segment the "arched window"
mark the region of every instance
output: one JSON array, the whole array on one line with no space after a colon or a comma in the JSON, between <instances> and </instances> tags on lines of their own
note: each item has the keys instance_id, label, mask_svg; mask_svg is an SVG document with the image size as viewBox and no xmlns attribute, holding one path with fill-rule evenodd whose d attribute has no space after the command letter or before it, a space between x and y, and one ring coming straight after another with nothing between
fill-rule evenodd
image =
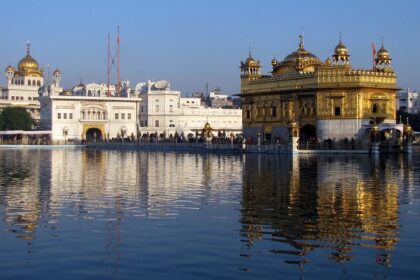
<instances>
[{"instance_id":1,"label":"arched window","mask_svg":"<svg viewBox=\"0 0 420 280\"><path fill-rule=\"evenodd\" d=\"M31 80L28 80L28 86L31 86Z\"/></svg>"},{"instance_id":2,"label":"arched window","mask_svg":"<svg viewBox=\"0 0 420 280\"><path fill-rule=\"evenodd\" d=\"M37 82L37 86L41 86L41 84L39 80Z\"/></svg>"},{"instance_id":3,"label":"arched window","mask_svg":"<svg viewBox=\"0 0 420 280\"><path fill-rule=\"evenodd\" d=\"M86 116L85 111L82 111L82 120L85 120Z\"/></svg>"},{"instance_id":4,"label":"arched window","mask_svg":"<svg viewBox=\"0 0 420 280\"><path fill-rule=\"evenodd\" d=\"M378 110L377 105L375 102L372 107L372 113L377 113Z\"/></svg>"},{"instance_id":5,"label":"arched window","mask_svg":"<svg viewBox=\"0 0 420 280\"><path fill-rule=\"evenodd\" d=\"M92 96L92 91L90 90L88 90L88 96Z\"/></svg>"}]
</instances>

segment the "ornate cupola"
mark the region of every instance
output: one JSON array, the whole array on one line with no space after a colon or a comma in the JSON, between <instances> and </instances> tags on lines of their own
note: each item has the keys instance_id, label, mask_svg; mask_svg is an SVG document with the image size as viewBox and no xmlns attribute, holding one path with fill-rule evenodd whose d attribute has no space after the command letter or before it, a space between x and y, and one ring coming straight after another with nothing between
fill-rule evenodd
<instances>
[{"instance_id":1,"label":"ornate cupola","mask_svg":"<svg viewBox=\"0 0 420 280\"><path fill-rule=\"evenodd\" d=\"M58 85L61 80L61 71L58 69L57 69L53 72L54 82Z\"/></svg>"},{"instance_id":2,"label":"ornate cupola","mask_svg":"<svg viewBox=\"0 0 420 280\"><path fill-rule=\"evenodd\" d=\"M323 63L313 54L308 51L304 49L304 40L303 35L299 35L300 42L297 50L286 56L281 62L277 62L275 66L273 63L273 76L294 73L298 72L299 73L310 73L314 72L316 67Z\"/></svg>"},{"instance_id":3,"label":"ornate cupola","mask_svg":"<svg viewBox=\"0 0 420 280\"><path fill-rule=\"evenodd\" d=\"M349 58L350 56L346 47L342 42L341 37L341 32L340 35L340 39L338 44L335 48L335 50L333 56L332 55L334 64L340 64L340 65L349 63Z\"/></svg>"},{"instance_id":4,"label":"ornate cupola","mask_svg":"<svg viewBox=\"0 0 420 280\"><path fill-rule=\"evenodd\" d=\"M383 38L381 47L378 52L375 61L375 68L377 71L392 72L391 63L392 60L389 53L384 47Z\"/></svg>"},{"instance_id":5,"label":"ornate cupola","mask_svg":"<svg viewBox=\"0 0 420 280\"><path fill-rule=\"evenodd\" d=\"M38 62L31 56L30 51L30 44L28 40L27 45L27 52L26 56L19 61L18 66L18 72L20 76L43 77L42 70L40 70Z\"/></svg>"},{"instance_id":6,"label":"ornate cupola","mask_svg":"<svg viewBox=\"0 0 420 280\"><path fill-rule=\"evenodd\" d=\"M9 65L6 69L5 71L6 73L6 77L8 81L9 85L11 82L11 81L14 77L16 70L16 69Z\"/></svg>"},{"instance_id":7,"label":"ornate cupola","mask_svg":"<svg viewBox=\"0 0 420 280\"><path fill-rule=\"evenodd\" d=\"M249 54L249 55L245 62L241 61L240 65L241 73L241 78L247 78L251 80L258 78L261 76L261 66L260 61L256 60L252 57L251 51L250 49Z\"/></svg>"}]
</instances>

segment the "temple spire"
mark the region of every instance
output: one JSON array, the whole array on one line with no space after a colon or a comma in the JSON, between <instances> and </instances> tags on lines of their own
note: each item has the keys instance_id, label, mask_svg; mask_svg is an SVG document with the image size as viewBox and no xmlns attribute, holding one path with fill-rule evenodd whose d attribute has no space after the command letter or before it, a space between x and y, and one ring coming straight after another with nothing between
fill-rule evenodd
<instances>
[{"instance_id":1,"label":"temple spire","mask_svg":"<svg viewBox=\"0 0 420 280\"><path fill-rule=\"evenodd\" d=\"M304 36L302 31L302 34L299 35L299 41L300 39L299 48L301 50L305 49L304 48Z\"/></svg>"},{"instance_id":2,"label":"temple spire","mask_svg":"<svg viewBox=\"0 0 420 280\"><path fill-rule=\"evenodd\" d=\"M30 42L29 39L26 43L27 51L28 56L30 53Z\"/></svg>"}]
</instances>

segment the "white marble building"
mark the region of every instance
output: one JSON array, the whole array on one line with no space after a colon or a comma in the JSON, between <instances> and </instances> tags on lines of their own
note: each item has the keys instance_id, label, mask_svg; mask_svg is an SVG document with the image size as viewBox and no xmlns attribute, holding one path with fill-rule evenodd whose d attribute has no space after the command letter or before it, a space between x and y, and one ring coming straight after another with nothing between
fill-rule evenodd
<instances>
[{"instance_id":1,"label":"white marble building","mask_svg":"<svg viewBox=\"0 0 420 280\"><path fill-rule=\"evenodd\" d=\"M48 90L40 90L40 95L39 99L41 106L41 127L46 130L51 130L51 137L52 143L57 144L65 143L69 142L77 144L84 140L95 141L117 138L138 137L138 117L140 98L114 97L115 96L107 97L103 95L95 96L60 95L60 91L55 89L60 88L59 82L61 78L61 72L60 75L54 75L53 87Z\"/></svg>"},{"instance_id":2,"label":"white marble building","mask_svg":"<svg viewBox=\"0 0 420 280\"><path fill-rule=\"evenodd\" d=\"M15 68L9 65L5 71L7 82L7 84L0 86L0 109L10 106L15 106L24 107L31 115L38 125L40 118L40 105L38 99L38 89L44 85L44 79L43 72L38 63L30 54L30 45L28 42L27 47L27 54L19 62L17 68Z\"/></svg>"},{"instance_id":3,"label":"white marble building","mask_svg":"<svg viewBox=\"0 0 420 280\"><path fill-rule=\"evenodd\" d=\"M158 133L158 135L164 134L167 137L176 133L185 135L185 137L201 132L207 121L213 129L216 136L218 132L225 132L227 136L232 133L237 134L242 133L242 109L232 109L210 108L203 105L199 97L181 97L180 91L171 90L169 82L165 81L152 82L148 81L141 91L140 116L140 135Z\"/></svg>"},{"instance_id":4,"label":"white marble building","mask_svg":"<svg viewBox=\"0 0 420 280\"><path fill-rule=\"evenodd\" d=\"M420 95L418 92L407 89L407 90L399 92L397 95L397 110L400 110L411 114L415 114L420 112Z\"/></svg>"}]
</instances>

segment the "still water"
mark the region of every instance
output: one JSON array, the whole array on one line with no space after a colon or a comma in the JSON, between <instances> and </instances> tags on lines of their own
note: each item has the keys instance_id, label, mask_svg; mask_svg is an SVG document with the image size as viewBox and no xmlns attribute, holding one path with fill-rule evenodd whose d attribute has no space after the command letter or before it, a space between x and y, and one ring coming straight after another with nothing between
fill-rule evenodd
<instances>
[{"instance_id":1,"label":"still water","mask_svg":"<svg viewBox=\"0 0 420 280\"><path fill-rule=\"evenodd\" d=\"M420 154L371 157L365 155L355 156L219 155L209 154L83 150L0 150L0 279L259 279L418 279L420 271Z\"/></svg>"}]
</instances>

